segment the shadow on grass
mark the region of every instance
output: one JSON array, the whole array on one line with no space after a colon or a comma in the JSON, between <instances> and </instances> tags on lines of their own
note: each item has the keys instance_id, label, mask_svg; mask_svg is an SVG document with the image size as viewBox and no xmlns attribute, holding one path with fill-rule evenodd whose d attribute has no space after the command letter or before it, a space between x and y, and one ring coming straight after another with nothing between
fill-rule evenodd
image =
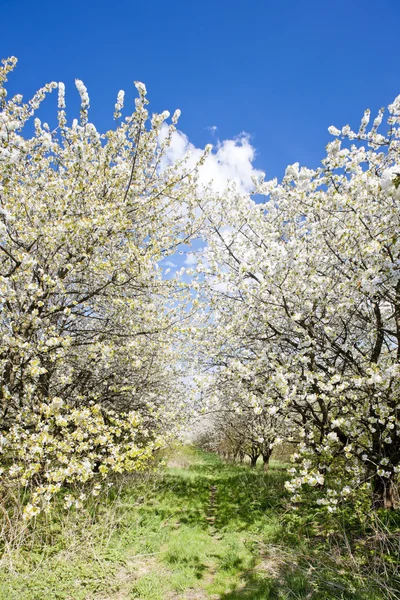
<instances>
[{"instance_id":1,"label":"shadow on grass","mask_svg":"<svg viewBox=\"0 0 400 600\"><path fill-rule=\"evenodd\" d=\"M300 568L290 569L284 568L272 578L265 574L250 570L242 575L243 585L239 588L221 595L218 600L282 600L292 598L298 600L377 600L382 597L371 590L362 590L354 591L342 584L322 580L317 586L315 579L310 577L308 573Z\"/></svg>"},{"instance_id":2,"label":"shadow on grass","mask_svg":"<svg viewBox=\"0 0 400 600\"><path fill-rule=\"evenodd\" d=\"M219 600L271 600L277 598L277 595L272 595L274 586L274 582L269 580L260 578L260 576L251 572L243 577L244 581L244 585L239 589L225 593L219 597Z\"/></svg>"},{"instance_id":3,"label":"shadow on grass","mask_svg":"<svg viewBox=\"0 0 400 600\"><path fill-rule=\"evenodd\" d=\"M279 569L271 576L264 572L260 572L250 569L242 573L241 579L243 583L241 587L221 595L218 600L286 600L290 598L299 600L394 600L400 596L386 593L370 581L368 585L361 584L355 585L355 581L351 582L351 574L341 578L337 572L327 570L322 564L320 569L311 571L298 565L290 568L286 565Z\"/></svg>"},{"instance_id":4,"label":"shadow on grass","mask_svg":"<svg viewBox=\"0 0 400 600\"><path fill-rule=\"evenodd\" d=\"M200 580L206 572L208 568L197 556L193 557L183 557L178 553L169 553L166 558L166 563L171 566L177 565L182 568L186 567L190 568L196 578Z\"/></svg>"},{"instance_id":5,"label":"shadow on grass","mask_svg":"<svg viewBox=\"0 0 400 600\"><path fill-rule=\"evenodd\" d=\"M286 477L284 469L274 468L268 473L245 466L225 464L215 456L202 454L203 462L193 465L184 472L180 471L175 474L173 469L166 473L159 483L157 491L158 505L142 506L143 515L148 511L154 512L164 519L168 519L173 512L182 524L195 525L205 527L210 524L210 494L213 487L213 527L216 531L233 529L237 531L247 530L250 526L259 523L261 515L269 515L276 520L277 514L286 496L284 485Z\"/></svg>"}]
</instances>

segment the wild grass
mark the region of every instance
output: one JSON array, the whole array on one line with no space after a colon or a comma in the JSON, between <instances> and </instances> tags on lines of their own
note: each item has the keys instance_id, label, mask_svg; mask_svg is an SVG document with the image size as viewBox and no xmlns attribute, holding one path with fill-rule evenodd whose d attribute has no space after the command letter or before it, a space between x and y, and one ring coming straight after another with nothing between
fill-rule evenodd
<instances>
[{"instance_id":1,"label":"wild grass","mask_svg":"<svg viewBox=\"0 0 400 600\"><path fill-rule=\"evenodd\" d=\"M272 462L269 473L243 466L226 464L214 455L183 447L172 452L168 465L157 472L126 480L103 496L92 500L83 510L66 512L60 507L40 518L11 542L3 543L0 576L0 600L200 600L206 598L224 600L394 600L399 598L398 562L400 521L396 515L383 514L362 520L352 511L328 518L310 502L309 508L293 512L289 507L284 485L286 470L284 463Z\"/></svg>"}]
</instances>

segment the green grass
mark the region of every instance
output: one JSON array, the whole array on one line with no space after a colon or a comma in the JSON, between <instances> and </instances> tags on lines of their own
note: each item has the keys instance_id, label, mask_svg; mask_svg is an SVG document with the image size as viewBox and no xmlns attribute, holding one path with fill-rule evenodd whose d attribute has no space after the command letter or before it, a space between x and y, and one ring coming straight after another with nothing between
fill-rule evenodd
<instances>
[{"instance_id":1,"label":"green grass","mask_svg":"<svg viewBox=\"0 0 400 600\"><path fill-rule=\"evenodd\" d=\"M207 598L225 600L375 600L400 598L394 590L382 587L385 577L370 571L372 548L361 538L350 518L341 536L332 535L332 523L325 522L322 514L311 509L303 514L289 512L284 487L286 472L284 464L273 461L269 473L243 466L225 464L216 456L185 447L176 450L169 458L169 465L152 474L125 482L118 491L111 491L107 497L92 502L85 512L55 513L37 521L35 530L24 546L4 552L0 573L0 600L199 600ZM345 538L350 530L352 539Z\"/></svg>"}]
</instances>

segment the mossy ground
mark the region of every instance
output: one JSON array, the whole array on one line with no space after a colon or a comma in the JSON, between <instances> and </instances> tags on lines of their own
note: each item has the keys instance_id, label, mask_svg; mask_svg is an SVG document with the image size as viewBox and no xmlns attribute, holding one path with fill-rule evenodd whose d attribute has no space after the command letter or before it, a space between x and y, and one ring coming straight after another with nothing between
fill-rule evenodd
<instances>
[{"instance_id":1,"label":"mossy ground","mask_svg":"<svg viewBox=\"0 0 400 600\"><path fill-rule=\"evenodd\" d=\"M34 536L18 549L5 552L0 573L0 600L200 600L204 599L235 600L372 600L400 598L393 586L382 588L376 577L369 577L361 558L349 548L342 550L319 531L309 527L310 514L290 516L284 485L286 470L284 464L272 462L269 473L243 466L225 464L218 457L187 447L176 450L169 458L168 465L157 472L126 483L118 492L114 491L82 512L61 516L57 512L37 523Z\"/></svg>"}]
</instances>

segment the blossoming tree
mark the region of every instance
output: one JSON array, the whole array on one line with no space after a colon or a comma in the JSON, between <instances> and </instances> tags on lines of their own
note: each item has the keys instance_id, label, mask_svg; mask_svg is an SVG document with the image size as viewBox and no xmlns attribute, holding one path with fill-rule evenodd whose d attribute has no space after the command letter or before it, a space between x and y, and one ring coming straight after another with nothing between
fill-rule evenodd
<instances>
[{"instance_id":1,"label":"blossoming tree","mask_svg":"<svg viewBox=\"0 0 400 600\"><path fill-rule=\"evenodd\" d=\"M175 251L177 245L190 237L198 224L192 206L196 188L195 169L187 170L184 160L172 165L161 164L180 114L177 110L160 142L160 131L169 117L168 111L149 117L145 85L136 81L138 96L133 114L123 118L124 93L119 91L114 114L117 123L114 129L101 134L89 119L89 97L83 82L75 81L81 100L80 118L68 126L63 83L52 83L42 87L28 103L19 94L8 100L5 85L8 73L15 67L16 59L8 59L0 69L0 267L1 326L0 454L4 478L33 490L25 515L31 516L40 510L63 485L107 476L108 472L139 469L176 423L176 398L182 395L180 357L175 336L180 327L185 294L178 277L163 281L158 262ZM58 118L54 128L34 116L47 95L58 88ZM33 118L33 135L24 127Z\"/></svg>"},{"instance_id":2,"label":"blossoming tree","mask_svg":"<svg viewBox=\"0 0 400 600\"><path fill-rule=\"evenodd\" d=\"M294 456L293 477L288 486L297 500L302 486L317 486L321 488L320 502L333 511L339 498L348 497L361 486L371 486L374 505L392 508L398 504L396 481L400 466L399 378L400 338L400 249L399 226L400 176L400 100L400 96L389 106L388 131L382 131L383 108L368 128L370 114L367 110L357 132L346 126L341 130L331 126L330 132L336 139L328 144L326 157L318 169L300 168L298 164L288 167L283 181L255 182L257 192L269 196L264 204L255 203L231 189L217 203L212 199L202 201L202 209L208 220L206 259L201 270L208 283L208 299L224 317L213 319L224 369L235 373L238 381L261 382L263 401L292 426L290 438L299 444L299 452ZM248 356L243 360L244 348Z\"/></svg>"}]
</instances>

